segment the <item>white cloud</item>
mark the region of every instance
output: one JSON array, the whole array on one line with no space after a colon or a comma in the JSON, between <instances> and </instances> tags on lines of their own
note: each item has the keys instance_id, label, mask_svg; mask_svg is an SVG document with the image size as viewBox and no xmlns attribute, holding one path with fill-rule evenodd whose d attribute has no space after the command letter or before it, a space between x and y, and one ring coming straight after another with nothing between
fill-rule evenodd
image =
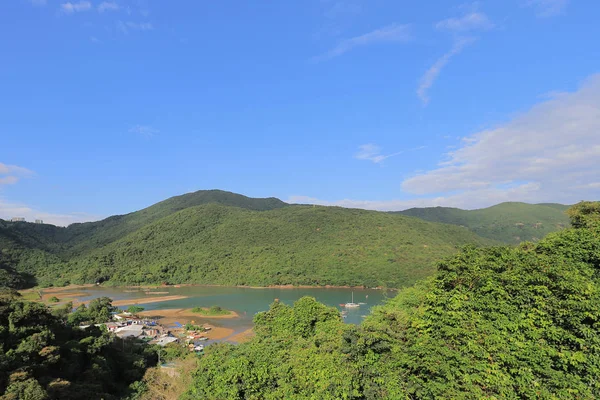
<instances>
[{"instance_id":1,"label":"white cloud","mask_svg":"<svg viewBox=\"0 0 600 400\"><path fill-rule=\"evenodd\" d=\"M495 26L484 13L473 11L459 18L449 18L441 21L436 24L436 29L454 32L465 32L475 30L485 30L493 28Z\"/></svg>"},{"instance_id":2,"label":"white cloud","mask_svg":"<svg viewBox=\"0 0 600 400\"><path fill-rule=\"evenodd\" d=\"M0 185L5 185L14 184L18 182L19 178L18 178L14 176L6 176L4 177L0 177Z\"/></svg>"},{"instance_id":3,"label":"white cloud","mask_svg":"<svg viewBox=\"0 0 600 400\"><path fill-rule=\"evenodd\" d=\"M403 181L402 189L415 194L427 194L456 191L476 192L506 185L527 184L536 185L528 187L532 198L542 201L549 201L560 198L573 202L594 194L581 188L597 189L594 185L600 175L600 92L600 75L595 75L586 81L576 92L559 94L533 107L529 111L494 129L485 130L466 138L459 149L448 154L448 161L441 163L439 168Z\"/></svg>"},{"instance_id":4,"label":"white cloud","mask_svg":"<svg viewBox=\"0 0 600 400\"><path fill-rule=\"evenodd\" d=\"M117 27L122 33L127 34L128 34L130 30L145 31L153 30L154 28L152 24L148 22L139 23L128 21L126 22L120 21L117 22Z\"/></svg>"},{"instance_id":5,"label":"white cloud","mask_svg":"<svg viewBox=\"0 0 600 400\"><path fill-rule=\"evenodd\" d=\"M393 24L365 34L344 40L331 50L323 55L313 58L313 61L322 61L334 58L342 55L357 47L365 46L376 43L397 42L409 42L412 38L409 25Z\"/></svg>"},{"instance_id":6,"label":"white cloud","mask_svg":"<svg viewBox=\"0 0 600 400\"><path fill-rule=\"evenodd\" d=\"M409 152L419 150L425 148L425 146L422 146L403 151L401 151L385 155L380 153L382 149L378 146L374 144L365 144L360 146L359 147L359 151L355 154L355 158L361 160L366 160L371 161L375 163L380 163L387 159L391 157L397 156Z\"/></svg>"},{"instance_id":7,"label":"white cloud","mask_svg":"<svg viewBox=\"0 0 600 400\"><path fill-rule=\"evenodd\" d=\"M84 213L78 213L58 214L45 212L40 210L23 204L11 203L7 202L0 198L0 218L8 220L13 217L24 217L29 222L33 222L37 219L41 219L46 223L61 226L66 226L73 223L95 221L101 219L101 217Z\"/></svg>"},{"instance_id":8,"label":"white cloud","mask_svg":"<svg viewBox=\"0 0 600 400\"><path fill-rule=\"evenodd\" d=\"M569 0L526 0L524 4L526 6L535 8L537 16L542 18L555 16L561 14L564 10L568 4Z\"/></svg>"},{"instance_id":9,"label":"white cloud","mask_svg":"<svg viewBox=\"0 0 600 400\"><path fill-rule=\"evenodd\" d=\"M129 133L133 133L149 138L156 136L159 132L159 130L152 128L154 127L149 126L139 125L135 125L129 129Z\"/></svg>"},{"instance_id":10,"label":"white cloud","mask_svg":"<svg viewBox=\"0 0 600 400\"><path fill-rule=\"evenodd\" d=\"M552 202L573 204L581 200L600 200L600 74L588 78L577 91L556 94L509 121L495 128L482 131L463 139L458 149L446 154L446 161L442 161L437 168L405 180L402 185L404 199L380 201L350 199L329 201L305 196L292 196L287 201L293 203L306 203L389 211L416 207L439 206L456 207L469 209L487 207L504 201L519 201L531 203ZM380 154L380 149L373 145L363 149L362 158L375 161Z\"/></svg>"},{"instance_id":11,"label":"white cloud","mask_svg":"<svg viewBox=\"0 0 600 400\"><path fill-rule=\"evenodd\" d=\"M94 36L91 36L90 39L93 43L101 44L102 42L101 40Z\"/></svg>"},{"instance_id":12,"label":"white cloud","mask_svg":"<svg viewBox=\"0 0 600 400\"><path fill-rule=\"evenodd\" d=\"M106 1L99 4L97 8L98 12L113 11L117 11L121 8L120 7L117 3L113 2L106 2Z\"/></svg>"},{"instance_id":13,"label":"white cloud","mask_svg":"<svg viewBox=\"0 0 600 400\"><path fill-rule=\"evenodd\" d=\"M26 177L30 177L35 174L28 169L14 165L10 165L4 164L0 162L0 185L11 185L17 183L21 178Z\"/></svg>"},{"instance_id":14,"label":"white cloud","mask_svg":"<svg viewBox=\"0 0 600 400\"><path fill-rule=\"evenodd\" d=\"M460 53L465 47L474 42L474 38L461 38L456 40L451 50L438 59L424 74L421 78L417 91L418 96L424 105L428 105L429 99L428 92L438 77L442 70L454 56Z\"/></svg>"},{"instance_id":15,"label":"white cloud","mask_svg":"<svg viewBox=\"0 0 600 400\"><path fill-rule=\"evenodd\" d=\"M80 1L76 3L73 3L69 2L61 4L61 10L66 13L71 14L75 12L79 12L86 11L90 10L92 7L92 3L89 1Z\"/></svg>"}]
</instances>

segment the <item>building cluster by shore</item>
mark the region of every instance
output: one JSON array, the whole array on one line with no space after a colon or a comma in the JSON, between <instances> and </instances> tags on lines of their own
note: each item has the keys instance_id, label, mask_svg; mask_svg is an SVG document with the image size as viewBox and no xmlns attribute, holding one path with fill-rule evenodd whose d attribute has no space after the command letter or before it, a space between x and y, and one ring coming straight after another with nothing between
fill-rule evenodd
<instances>
[{"instance_id":1,"label":"building cluster by shore","mask_svg":"<svg viewBox=\"0 0 600 400\"><path fill-rule=\"evenodd\" d=\"M172 343L180 343L187 346L192 351L201 352L204 347L203 342L208 341L214 329L218 330L207 324L197 325L176 323L172 326L168 326L159 322L159 318L146 317L135 315L125 312L113 314L112 320L95 326L105 326L108 331L114 333L116 337L123 339L129 338L142 340L152 344L163 346ZM79 328L86 329L91 325L83 325Z\"/></svg>"}]
</instances>

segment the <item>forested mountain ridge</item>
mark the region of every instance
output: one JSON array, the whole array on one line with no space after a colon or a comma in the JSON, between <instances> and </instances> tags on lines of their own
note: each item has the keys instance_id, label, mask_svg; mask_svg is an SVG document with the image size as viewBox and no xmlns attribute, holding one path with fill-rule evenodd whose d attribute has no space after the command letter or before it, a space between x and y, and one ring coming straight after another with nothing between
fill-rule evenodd
<instances>
[{"instance_id":1,"label":"forested mountain ridge","mask_svg":"<svg viewBox=\"0 0 600 400\"><path fill-rule=\"evenodd\" d=\"M435 261L452 254L465 244L488 245L495 243L496 234L478 236L464 227L430 222L398 214L334 207L290 205L274 198L257 199L218 190L207 190L176 196L136 212L110 217L101 221L71 225L67 228L44 224L0 221L0 285L22 286L104 282L110 284L185 283L264 286L273 285L355 285L399 287L409 285L433 272ZM508 221L527 217L537 221L540 215L528 213L529 208L543 209L543 215L561 213L559 205L534 206L510 206L508 211L519 215L501 219ZM441 219L456 225L466 221L473 226L475 220L471 217L458 220ZM504 209L505 204L487 210ZM535 233L544 234L546 225ZM558 219L567 224L566 215Z\"/></svg>"},{"instance_id":2,"label":"forested mountain ridge","mask_svg":"<svg viewBox=\"0 0 600 400\"><path fill-rule=\"evenodd\" d=\"M218 204L252 210L261 211L285 207L289 205L276 198L250 198L239 194L218 190L203 190L173 197L150 206L141 210L122 215L115 215L99 221L72 224L67 227L61 227L45 224L13 223L3 220L4 228L10 228L17 235L28 237L30 243L35 243L41 248L58 254L69 255L75 254L107 244L119 239L155 221L187 208L205 204Z\"/></svg>"},{"instance_id":3,"label":"forested mountain ridge","mask_svg":"<svg viewBox=\"0 0 600 400\"><path fill-rule=\"evenodd\" d=\"M569 226L569 220L565 212L569 206L553 203L532 204L513 202L506 202L488 208L473 210L464 210L456 208L442 207L414 208L397 212L404 215L417 217L433 222L447 223L466 227L480 236L510 244L516 244L526 241L538 241L549 233L562 229Z\"/></svg>"},{"instance_id":4,"label":"forested mountain ridge","mask_svg":"<svg viewBox=\"0 0 600 400\"><path fill-rule=\"evenodd\" d=\"M34 276L51 271L51 273L60 272L67 261L73 257L81 255L115 241L159 219L187 208L199 205L213 203L253 210L268 210L289 206L277 198L251 198L239 194L218 190L203 190L173 197L138 211L123 215L115 215L100 221L74 224L64 228L48 224L38 224L0 220L0 286L20 287L29 286L35 282ZM41 282L45 284L59 284L66 279L58 275L54 275L55 282Z\"/></svg>"},{"instance_id":5,"label":"forested mountain ridge","mask_svg":"<svg viewBox=\"0 0 600 400\"><path fill-rule=\"evenodd\" d=\"M402 216L363 210L332 207L295 206L260 212L214 204L208 204L185 209L156 221L114 242L73 258L58 270L38 271L37 277L49 280L61 274L72 283L103 281L109 284L176 283L193 283L260 286L293 284L300 285L404 286L431 273L435 261L455 252L458 247L469 243L482 245L490 242L475 235L466 229L444 224L436 224Z\"/></svg>"}]
</instances>

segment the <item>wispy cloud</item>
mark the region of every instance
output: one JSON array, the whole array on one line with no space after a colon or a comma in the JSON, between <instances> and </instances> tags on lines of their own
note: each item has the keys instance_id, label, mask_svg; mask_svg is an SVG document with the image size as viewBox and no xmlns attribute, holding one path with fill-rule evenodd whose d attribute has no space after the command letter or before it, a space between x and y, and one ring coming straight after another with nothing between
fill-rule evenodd
<instances>
[{"instance_id":1,"label":"wispy cloud","mask_svg":"<svg viewBox=\"0 0 600 400\"><path fill-rule=\"evenodd\" d=\"M423 105L427 105L430 99L428 93L443 69L449 62L454 57L464 50L464 48L473 43L477 39L472 35L477 31L482 31L494 28L494 24L484 13L477 10L478 3L474 3L469 6L470 10L464 16L445 19L435 24L437 30L450 33L453 39L453 44L451 49L435 61L433 65L425 72L421 78L416 92Z\"/></svg>"},{"instance_id":2,"label":"wispy cloud","mask_svg":"<svg viewBox=\"0 0 600 400\"><path fill-rule=\"evenodd\" d=\"M90 39L91 42L99 44L104 43L101 40L94 36L91 36Z\"/></svg>"},{"instance_id":3,"label":"wispy cloud","mask_svg":"<svg viewBox=\"0 0 600 400\"><path fill-rule=\"evenodd\" d=\"M378 43L403 42L409 42L412 38L409 25L393 24L365 34L341 41L338 45L326 53L312 59L316 62L328 60L342 55L356 48Z\"/></svg>"},{"instance_id":4,"label":"wispy cloud","mask_svg":"<svg viewBox=\"0 0 600 400\"><path fill-rule=\"evenodd\" d=\"M374 144L366 144L359 146L359 151L353 156L357 159L371 161L378 164L391 157L397 156L408 152L420 150L426 147L425 146L421 146L410 149L397 152L389 154L382 154L382 150L381 147Z\"/></svg>"},{"instance_id":5,"label":"wispy cloud","mask_svg":"<svg viewBox=\"0 0 600 400\"><path fill-rule=\"evenodd\" d=\"M121 8L120 7L117 3L113 2L106 2L106 1L99 4L97 8L98 12L102 13L106 11L117 11Z\"/></svg>"},{"instance_id":6,"label":"wispy cloud","mask_svg":"<svg viewBox=\"0 0 600 400\"><path fill-rule=\"evenodd\" d=\"M436 25L436 29L454 32L465 32L475 30L485 30L493 28L494 24L489 19L485 13L475 11L467 14L459 18L450 18L440 21Z\"/></svg>"},{"instance_id":7,"label":"wispy cloud","mask_svg":"<svg viewBox=\"0 0 600 400\"><path fill-rule=\"evenodd\" d=\"M31 4L33 4L35 6L43 6L47 4L47 0L29 0Z\"/></svg>"},{"instance_id":8,"label":"wispy cloud","mask_svg":"<svg viewBox=\"0 0 600 400\"><path fill-rule=\"evenodd\" d=\"M475 40L472 38L461 38L456 40L451 50L438 59L436 61L424 74L421 79L416 93L424 105L428 104L430 100L428 94L429 89L431 88L443 69L454 56L460 53L463 49Z\"/></svg>"},{"instance_id":9,"label":"wispy cloud","mask_svg":"<svg viewBox=\"0 0 600 400\"><path fill-rule=\"evenodd\" d=\"M159 130L155 129L154 128L150 126L140 125L135 125L129 129L129 132L132 133L137 134L146 138L150 138L156 136L159 132Z\"/></svg>"},{"instance_id":10,"label":"wispy cloud","mask_svg":"<svg viewBox=\"0 0 600 400\"><path fill-rule=\"evenodd\" d=\"M61 4L60 8L64 13L71 14L77 12L88 11L92 9L92 3L89 1L80 1L76 3L69 2Z\"/></svg>"},{"instance_id":11,"label":"wispy cloud","mask_svg":"<svg viewBox=\"0 0 600 400\"><path fill-rule=\"evenodd\" d=\"M525 6L532 7L535 9L537 16L542 18L555 16L561 14L565 9L568 4L569 0L526 0L524 3Z\"/></svg>"},{"instance_id":12,"label":"wispy cloud","mask_svg":"<svg viewBox=\"0 0 600 400\"><path fill-rule=\"evenodd\" d=\"M154 29L153 23L145 22L140 23L129 21L118 21L117 26L118 30L125 34L129 34L130 30L141 31L149 31Z\"/></svg>"},{"instance_id":13,"label":"wispy cloud","mask_svg":"<svg viewBox=\"0 0 600 400\"><path fill-rule=\"evenodd\" d=\"M26 177L30 177L34 175L33 171L26 168L14 165L10 165L6 164L0 162L0 185L9 185L17 183L21 178Z\"/></svg>"}]
</instances>

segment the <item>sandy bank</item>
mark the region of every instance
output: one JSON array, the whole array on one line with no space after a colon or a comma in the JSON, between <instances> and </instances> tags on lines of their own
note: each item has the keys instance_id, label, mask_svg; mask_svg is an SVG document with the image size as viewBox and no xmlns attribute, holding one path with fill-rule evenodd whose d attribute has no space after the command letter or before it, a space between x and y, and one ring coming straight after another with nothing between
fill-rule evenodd
<instances>
[{"instance_id":1,"label":"sandy bank","mask_svg":"<svg viewBox=\"0 0 600 400\"><path fill-rule=\"evenodd\" d=\"M117 307L127 305L132 305L153 303L177 300L188 298L188 296L176 295L169 296L149 297L130 299L125 299L113 301L112 305Z\"/></svg>"},{"instance_id":2,"label":"sandy bank","mask_svg":"<svg viewBox=\"0 0 600 400\"><path fill-rule=\"evenodd\" d=\"M49 293L43 292L41 301L45 302L49 302L49 299L53 297L57 297L62 304L69 301L78 301L78 298L83 297L89 296L89 293L85 292L64 293L56 292Z\"/></svg>"},{"instance_id":3,"label":"sandy bank","mask_svg":"<svg viewBox=\"0 0 600 400\"><path fill-rule=\"evenodd\" d=\"M166 309L164 310L152 310L140 312L138 315L142 316L164 318L179 318L203 320L208 319L226 319L237 318L240 316L235 312L230 310L230 314L224 315L212 316L204 315L197 313L193 312L192 309Z\"/></svg>"}]
</instances>

